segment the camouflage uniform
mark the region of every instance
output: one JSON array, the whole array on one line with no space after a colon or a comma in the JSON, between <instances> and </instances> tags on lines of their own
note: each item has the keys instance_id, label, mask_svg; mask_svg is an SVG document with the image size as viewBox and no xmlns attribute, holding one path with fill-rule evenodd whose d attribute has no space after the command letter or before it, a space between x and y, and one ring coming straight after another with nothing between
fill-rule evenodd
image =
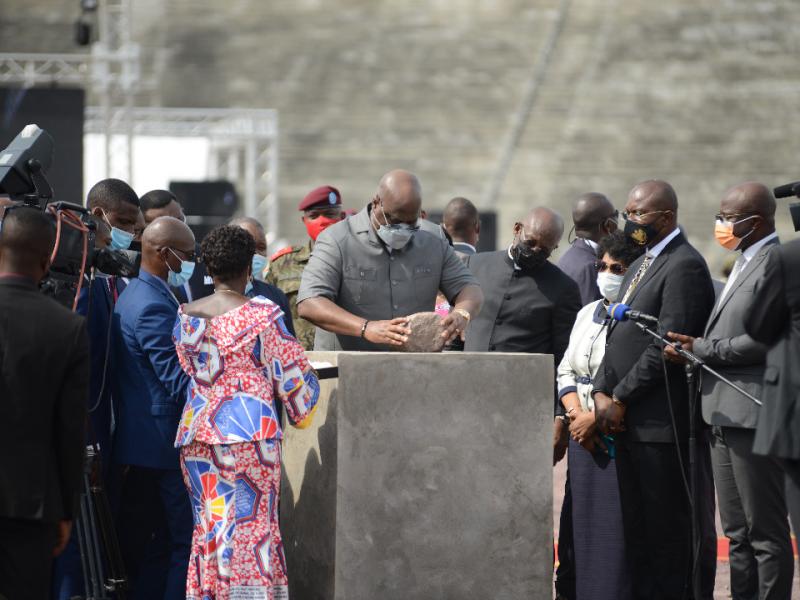
<instances>
[{"instance_id":1,"label":"camouflage uniform","mask_svg":"<svg viewBox=\"0 0 800 600\"><path fill-rule=\"evenodd\" d=\"M306 351L313 350L316 328L313 324L298 316L296 307L297 295L303 272L310 258L313 241L303 246L293 246L280 251L272 256L265 281L276 286L288 297L297 338Z\"/></svg>"}]
</instances>

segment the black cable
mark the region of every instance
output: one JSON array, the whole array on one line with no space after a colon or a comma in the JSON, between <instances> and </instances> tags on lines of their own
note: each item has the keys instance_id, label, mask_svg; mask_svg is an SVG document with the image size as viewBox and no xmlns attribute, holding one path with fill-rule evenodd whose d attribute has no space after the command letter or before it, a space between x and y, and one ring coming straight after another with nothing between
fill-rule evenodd
<instances>
[{"instance_id":1,"label":"black cable","mask_svg":"<svg viewBox=\"0 0 800 600\"><path fill-rule=\"evenodd\" d=\"M672 400L669 383L666 359L664 355L664 349L666 345L662 343L661 361L665 380L665 387L667 394L667 400L675 442L677 455L684 487L691 509L694 510L694 505L690 486L686 474L683 458L681 452L679 439L677 431L677 427Z\"/></svg>"}]
</instances>

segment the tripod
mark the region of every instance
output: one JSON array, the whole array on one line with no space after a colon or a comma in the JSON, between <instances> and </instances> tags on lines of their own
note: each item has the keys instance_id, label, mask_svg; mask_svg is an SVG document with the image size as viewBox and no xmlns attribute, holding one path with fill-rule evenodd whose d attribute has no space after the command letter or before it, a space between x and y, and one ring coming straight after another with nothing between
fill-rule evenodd
<instances>
[{"instance_id":1,"label":"tripod","mask_svg":"<svg viewBox=\"0 0 800 600\"><path fill-rule=\"evenodd\" d=\"M100 456L94 446L89 446L85 457L83 479L83 490L80 496L80 510L76 523L76 535L79 546L85 591L84 600L110 600L110 593L114 593L117 600L125 600L126 578L122 558L106 493L100 481ZM109 571L106 575L106 565Z\"/></svg>"},{"instance_id":2,"label":"tripod","mask_svg":"<svg viewBox=\"0 0 800 600\"><path fill-rule=\"evenodd\" d=\"M670 346L683 358L687 361L684 368L686 374L689 397L689 493L690 499L693 558L692 581L692 589L695 600L699 600L702 596L700 584L698 564L698 556L700 549L700 533L697 496L698 485L697 474L696 421L696 399L699 392L697 374L698 369L704 370L743 395L759 406L763 405L759 400L737 385L710 367L701 359L691 352L683 348L679 342L673 342L665 338L645 324L635 321L636 325L643 331L661 342L663 346Z\"/></svg>"}]
</instances>

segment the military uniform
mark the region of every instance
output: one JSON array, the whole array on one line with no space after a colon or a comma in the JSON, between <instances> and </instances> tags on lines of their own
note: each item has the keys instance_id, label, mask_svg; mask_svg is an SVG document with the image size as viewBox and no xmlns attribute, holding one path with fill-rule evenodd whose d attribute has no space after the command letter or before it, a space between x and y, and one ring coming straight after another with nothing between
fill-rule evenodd
<instances>
[{"instance_id":1,"label":"military uniform","mask_svg":"<svg viewBox=\"0 0 800 600\"><path fill-rule=\"evenodd\" d=\"M309 241L306 245L289 247L280 251L272 256L265 281L277 287L286 295L288 299L297 339L306 351L313 351L316 327L308 321L299 317L297 313L297 296L303 272L310 258L313 242Z\"/></svg>"}]
</instances>

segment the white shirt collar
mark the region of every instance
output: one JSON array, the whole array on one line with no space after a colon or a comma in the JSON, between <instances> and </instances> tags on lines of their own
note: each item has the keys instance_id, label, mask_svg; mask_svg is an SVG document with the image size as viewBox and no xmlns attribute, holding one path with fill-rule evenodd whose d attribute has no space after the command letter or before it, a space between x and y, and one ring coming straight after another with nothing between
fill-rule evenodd
<instances>
[{"instance_id":1,"label":"white shirt collar","mask_svg":"<svg viewBox=\"0 0 800 600\"><path fill-rule=\"evenodd\" d=\"M472 250L473 252L477 252L476 247L466 242L454 242L454 246L456 244L463 246L465 246Z\"/></svg>"},{"instance_id":2,"label":"white shirt collar","mask_svg":"<svg viewBox=\"0 0 800 600\"><path fill-rule=\"evenodd\" d=\"M595 242L592 240L584 238L577 238L580 239L588 245L593 249L595 253L597 253L599 249L599 244Z\"/></svg>"},{"instance_id":3,"label":"white shirt collar","mask_svg":"<svg viewBox=\"0 0 800 600\"><path fill-rule=\"evenodd\" d=\"M507 253L513 264L514 270L522 270L516 263L513 258L511 251L512 247L513 249L513 244L509 245Z\"/></svg>"},{"instance_id":4,"label":"white shirt collar","mask_svg":"<svg viewBox=\"0 0 800 600\"><path fill-rule=\"evenodd\" d=\"M778 236L777 232L773 232L773 233L755 243L742 252L743 259L747 264L759 251L762 247L772 240L777 238Z\"/></svg>"},{"instance_id":5,"label":"white shirt collar","mask_svg":"<svg viewBox=\"0 0 800 600\"><path fill-rule=\"evenodd\" d=\"M652 259L657 258L663 251L670 242L681 233L679 228L677 227L662 240L652 248L647 250L647 255Z\"/></svg>"}]
</instances>

